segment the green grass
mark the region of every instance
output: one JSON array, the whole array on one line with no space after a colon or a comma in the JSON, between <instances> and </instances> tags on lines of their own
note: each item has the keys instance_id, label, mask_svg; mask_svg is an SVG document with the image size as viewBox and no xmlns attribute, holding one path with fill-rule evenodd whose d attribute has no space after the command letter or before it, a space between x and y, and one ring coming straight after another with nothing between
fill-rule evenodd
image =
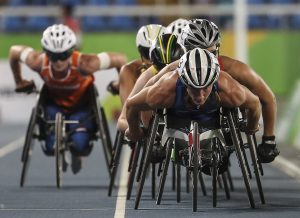
<instances>
[{"instance_id":1,"label":"green grass","mask_svg":"<svg viewBox=\"0 0 300 218\"><path fill-rule=\"evenodd\" d=\"M82 48L82 52L89 53L98 53L104 51L124 52L127 55L129 60L132 60L139 57L135 44L135 33L87 33L89 34L84 34L82 39L83 43ZM7 58L8 56L9 48L13 45L18 44L23 45L27 45L33 47L34 49L41 50L40 41L41 37L41 33L35 33L5 34L1 33L0 36L0 58Z\"/></svg>"}]
</instances>

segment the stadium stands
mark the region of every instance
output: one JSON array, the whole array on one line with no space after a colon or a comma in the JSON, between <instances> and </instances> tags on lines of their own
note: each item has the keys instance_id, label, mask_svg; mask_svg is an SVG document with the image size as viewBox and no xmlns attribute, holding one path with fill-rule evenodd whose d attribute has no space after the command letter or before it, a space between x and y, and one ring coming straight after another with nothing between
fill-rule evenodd
<instances>
[{"instance_id":1,"label":"stadium stands","mask_svg":"<svg viewBox=\"0 0 300 218\"><path fill-rule=\"evenodd\" d=\"M146 20L154 19L158 19L158 17L139 17L137 20L135 17L119 16L110 17L96 16L85 16L80 18L81 27L83 31L96 31L111 30L116 31L133 30L137 28L137 26L144 25ZM103 5L122 5L120 6L135 5L145 1L139 0L65 0L9 0L7 4L11 7L17 7L37 5L43 6L52 5L64 5L68 4L75 7L83 5L88 5L92 6L95 5L99 6ZM57 17L35 16L24 17L18 16L6 16L2 21L2 27L4 31L12 32L29 31L39 31L44 29L59 19ZM300 11L299 14L286 16L264 15L253 15L249 16L248 25L250 29L260 29L267 28L272 29L283 28L300 29ZM271 4L283 4L300 3L300 0L247 0L248 5ZM206 3L221 4L233 4L234 0L190 0L189 2L196 4ZM220 16L217 20L221 28L232 24L232 16Z\"/></svg>"},{"instance_id":2,"label":"stadium stands","mask_svg":"<svg viewBox=\"0 0 300 218\"><path fill-rule=\"evenodd\" d=\"M98 31L102 30L107 29L108 25L107 24L107 19L109 18L97 16L83 16L81 20L81 24L83 31ZM85 4L88 5L109 5L109 0L87 0Z\"/></svg>"}]
</instances>

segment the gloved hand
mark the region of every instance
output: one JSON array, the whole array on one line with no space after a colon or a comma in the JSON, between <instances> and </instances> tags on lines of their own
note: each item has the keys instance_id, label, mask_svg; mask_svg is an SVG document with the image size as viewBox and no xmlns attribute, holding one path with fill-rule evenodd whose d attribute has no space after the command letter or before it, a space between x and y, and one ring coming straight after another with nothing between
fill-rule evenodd
<instances>
[{"instance_id":1,"label":"gloved hand","mask_svg":"<svg viewBox=\"0 0 300 218\"><path fill-rule=\"evenodd\" d=\"M21 92L29 94L35 91L36 91L36 87L34 82L31 80L32 81L25 80L23 80L19 82L16 86L15 90L17 93L21 93Z\"/></svg>"},{"instance_id":2,"label":"gloved hand","mask_svg":"<svg viewBox=\"0 0 300 218\"><path fill-rule=\"evenodd\" d=\"M279 155L280 152L279 151L276 146L275 136L263 136L262 138L262 142L258 147L257 153L258 155L259 160L263 163L268 163L272 162L275 158L275 157Z\"/></svg>"},{"instance_id":3,"label":"gloved hand","mask_svg":"<svg viewBox=\"0 0 300 218\"><path fill-rule=\"evenodd\" d=\"M119 93L119 85L118 81L113 80L113 81L110 82L107 86L107 91L111 93L113 95L118 95Z\"/></svg>"}]
</instances>

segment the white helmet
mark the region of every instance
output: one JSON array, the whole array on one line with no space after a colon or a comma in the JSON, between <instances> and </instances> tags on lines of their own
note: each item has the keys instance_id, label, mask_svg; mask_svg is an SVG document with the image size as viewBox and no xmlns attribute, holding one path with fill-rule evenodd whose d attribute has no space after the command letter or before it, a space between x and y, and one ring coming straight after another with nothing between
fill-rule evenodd
<instances>
[{"instance_id":1,"label":"white helmet","mask_svg":"<svg viewBox=\"0 0 300 218\"><path fill-rule=\"evenodd\" d=\"M49 27L43 32L43 36L41 40L41 44L43 48L46 52L55 53L63 53L67 51L72 50L76 45L76 36L72 30L68 27L64 25L60 24L58 25L56 24Z\"/></svg>"},{"instance_id":2,"label":"white helmet","mask_svg":"<svg viewBox=\"0 0 300 218\"><path fill-rule=\"evenodd\" d=\"M179 41L181 37L180 37L182 33L184 27L189 24L189 21L185 19L180 18L172 22L168 25L166 29L166 33L175 34L177 37ZM179 42L180 44L180 41Z\"/></svg>"},{"instance_id":3,"label":"white helmet","mask_svg":"<svg viewBox=\"0 0 300 218\"><path fill-rule=\"evenodd\" d=\"M155 37L159 36L164 33L165 29L166 28L161 25L157 24L152 24L148 25L145 25L140 28L137 33L136 38L136 45L141 55L146 58L149 59L149 49L151 48L152 42L157 38Z\"/></svg>"},{"instance_id":4,"label":"white helmet","mask_svg":"<svg viewBox=\"0 0 300 218\"><path fill-rule=\"evenodd\" d=\"M205 19L193 19L183 30L183 32L181 36L182 40L182 44L189 50L190 50L197 47L205 49L215 45L218 45L220 42L220 35L218 27L212 22Z\"/></svg>"},{"instance_id":5,"label":"white helmet","mask_svg":"<svg viewBox=\"0 0 300 218\"><path fill-rule=\"evenodd\" d=\"M182 81L185 85L190 86L196 88L204 88L210 85L215 82L218 78L220 73L220 68L217 57L207 50L196 48L184 54L180 59L180 62L177 70L180 77Z\"/></svg>"}]
</instances>

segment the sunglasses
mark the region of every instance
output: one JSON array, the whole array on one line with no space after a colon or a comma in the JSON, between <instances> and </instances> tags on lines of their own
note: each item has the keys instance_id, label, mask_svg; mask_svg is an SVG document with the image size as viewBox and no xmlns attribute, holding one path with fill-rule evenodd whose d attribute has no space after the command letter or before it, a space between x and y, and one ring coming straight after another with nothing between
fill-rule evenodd
<instances>
[{"instance_id":1,"label":"sunglasses","mask_svg":"<svg viewBox=\"0 0 300 218\"><path fill-rule=\"evenodd\" d=\"M55 62L59 60L64 61L66 60L72 55L73 51L74 50L70 50L65 52L59 53L55 53L48 51L46 51L46 53L50 61Z\"/></svg>"}]
</instances>

